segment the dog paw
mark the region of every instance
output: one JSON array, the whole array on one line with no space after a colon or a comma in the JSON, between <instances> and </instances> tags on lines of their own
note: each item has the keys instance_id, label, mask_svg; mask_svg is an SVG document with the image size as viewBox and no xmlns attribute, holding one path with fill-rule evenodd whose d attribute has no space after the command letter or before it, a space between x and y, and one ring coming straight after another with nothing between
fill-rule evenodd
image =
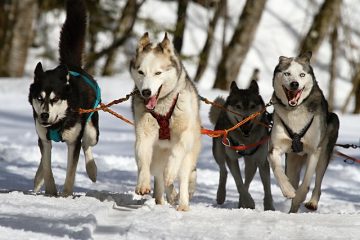
<instances>
[{"instance_id":1,"label":"dog paw","mask_svg":"<svg viewBox=\"0 0 360 240\"><path fill-rule=\"evenodd\" d=\"M179 205L176 210L179 211L189 211L190 209L188 205Z\"/></svg>"},{"instance_id":2,"label":"dog paw","mask_svg":"<svg viewBox=\"0 0 360 240\"><path fill-rule=\"evenodd\" d=\"M61 193L60 196L65 198L69 197L73 195L72 192L69 192L65 191Z\"/></svg>"},{"instance_id":3,"label":"dog paw","mask_svg":"<svg viewBox=\"0 0 360 240\"><path fill-rule=\"evenodd\" d=\"M45 186L45 195L52 196L56 196L58 195L56 187L46 188Z\"/></svg>"},{"instance_id":4,"label":"dog paw","mask_svg":"<svg viewBox=\"0 0 360 240\"><path fill-rule=\"evenodd\" d=\"M155 203L158 205L164 205L165 202L163 198L156 199L155 197Z\"/></svg>"},{"instance_id":5,"label":"dog paw","mask_svg":"<svg viewBox=\"0 0 360 240\"><path fill-rule=\"evenodd\" d=\"M137 186L135 190L135 193L139 195L143 195L148 194L152 191L151 190L150 184L142 184L144 185Z\"/></svg>"},{"instance_id":6,"label":"dog paw","mask_svg":"<svg viewBox=\"0 0 360 240\"><path fill-rule=\"evenodd\" d=\"M308 210L315 211L316 211L318 206L317 203L315 203L310 201L306 203L305 202L305 206Z\"/></svg>"},{"instance_id":7,"label":"dog paw","mask_svg":"<svg viewBox=\"0 0 360 240\"><path fill-rule=\"evenodd\" d=\"M292 199L296 196L296 192L292 185L288 182L280 186L282 192L284 197L289 198L287 199Z\"/></svg>"},{"instance_id":8,"label":"dog paw","mask_svg":"<svg viewBox=\"0 0 360 240\"><path fill-rule=\"evenodd\" d=\"M241 198L240 197L238 207L241 208L255 209L255 204L254 200L250 197L250 199L247 199L245 200Z\"/></svg>"},{"instance_id":9,"label":"dog paw","mask_svg":"<svg viewBox=\"0 0 360 240\"><path fill-rule=\"evenodd\" d=\"M225 202L226 196L226 189L224 188L219 188L217 192L217 196L216 198L217 204L221 205L222 204Z\"/></svg>"},{"instance_id":10,"label":"dog paw","mask_svg":"<svg viewBox=\"0 0 360 240\"><path fill-rule=\"evenodd\" d=\"M94 160L90 161L86 164L86 171L88 176L91 180L92 182L96 182L97 172L97 167L94 161Z\"/></svg>"}]
</instances>

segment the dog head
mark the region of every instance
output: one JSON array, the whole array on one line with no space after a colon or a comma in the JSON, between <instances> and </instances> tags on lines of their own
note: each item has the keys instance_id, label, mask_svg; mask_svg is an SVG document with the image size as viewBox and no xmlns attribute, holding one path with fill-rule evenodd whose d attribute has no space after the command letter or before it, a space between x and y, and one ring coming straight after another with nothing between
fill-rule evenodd
<instances>
[{"instance_id":1,"label":"dog head","mask_svg":"<svg viewBox=\"0 0 360 240\"><path fill-rule=\"evenodd\" d=\"M136 51L136 55L130 64L130 72L136 86L145 102L145 107L150 110L154 109L158 100L169 94L177 85L181 72L182 66L176 55L174 48L166 33L162 41L156 45L152 43L149 38L148 33L145 33L140 39Z\"/></svg>"},{"instance_id":2,"label":"dog head","mask_svg":"<svg viewBox=\"0 0 360 240\"><path fill-rule=\"evenodd\" d=\"M239 113L242 116L239 116L230 112L226 112L230 120L234 125L254 113L262 110L265 106L264 102L262 98L259 93L259 88L257 82L253 79L248 89L239 89L234 81L231 83L230 92L229 96L226 101L227 108L232 111ZM249 136L253 126L253 121L249 121L240 127L241 130L245 136ZM257 116L257 120L260 121L261 116Z\"/></svg>"},{"instance_id":3,"label":"dog head","mask_svg":"<svg viewBox=\"0 0 360 240\"><path fill-rule=\"evenodd\" d=\"M311 52L307 52L295 58L290 58L282 56L279 57L279 62L275 69L274 74L273 81L273 85L276 97L279 98L284 105L288 105L292 107L295 107L301 104L306 97L310 94L315 81L315 77L311 66L310 61L312 54Z\"/></svg>"},{"instance_id":4,"label":"dog head","mask_svg":"<svg viewBox=\"0 0 360 240\"><path fill-rule=\"evenodd\" d=\"M44 71L40 62L36 65L35 71L34 82L30 86L29 101L33 108L34 112L34 116L40 124L44 127L48 127L57 123L63 119L66 115L68 107L68 103L67 98L70 92L69 83L69 78L67 66L61 65L54 69L50 70Z\"/></svg>"}]
</instances>

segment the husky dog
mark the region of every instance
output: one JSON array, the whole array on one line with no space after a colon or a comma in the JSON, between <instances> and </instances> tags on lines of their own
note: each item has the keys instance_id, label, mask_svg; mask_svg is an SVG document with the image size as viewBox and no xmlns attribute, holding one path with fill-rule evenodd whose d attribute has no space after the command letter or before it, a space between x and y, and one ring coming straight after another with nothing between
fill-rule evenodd
<instances>
[{"instance_id":1,"label":"husky dog","mask_svg":"<svg viewBox=\"0 0 360 240\"><path fill-rule=\"evenodd\" d=\"M98 105L100 98L100 92L97 84L93 78L81 69L86 27L86 8L84 0L67 0L67 15L66 20L62 28L59 45L60 59L60 65L52 70L44 71L40 62L36 65L34 81L30 86L29 101L32 106L36 130L39 138L38 143L41 153L41 160L34 181L34 191L38 192L45 181L45 193L51 195L57 195L57 190L55 184L51 167L51 156L52 140L66 142L68 149L67 172L63 192L63 196L72 195L76 171L81 145L83 149L85 157L87 174L92 181L96 181L97 168L94 161L91 147L97 143L99 134L98 123L98 113L79 115L78 108L91 108Z\"/></svg>"},{"instance_id":2,"label":"husky dog","mask_svg":"<svg viewBox=\"0 0 360 240\"><path fill-rule=\"evenodd\" d=\"M219 184L217 192L217 204L224 204L226 193L227 170L225 164L229 167L231 173L234 177L239 195L239 208L255 208L255 203L248 190L251 182L258 167L264 190L264 210L274 210L270 184L270 168L267 159L268 146L267 141L269 137L269 131L267 127L271 120L271 116L265 112L255 119L246 123L236 130L229 132L228 137L228 142L229 146L226 146L221 138L213 138L213 155L220 169L220 173ZM210 120L215 126L215 130L226 129L230 128L253 113L263 110L265 106L262 98L259 94L259 89L256 81L252 80L248 89L239 89L234 81L232 82L229 96L227 97L226 102L223 98L219 97L214 101L231 111L220 110L212 105L209 115ZM245 183L243 183L238 160L242 156L245 162ZM242 146L241 145L250 147L242 152L232 148L232 146ZM231 112L239 113L241 115L237 115Z\"/></svg>"},{"instance_id":3,"label":"husky dog","mask_svg":"<svg viewBox=\"0 0 360 240\"><path fill-rule=\"evenodd\" d=\"M326 170L335 144L337 139L339 126L339 120L336 114L328 111L328 105L321 90L318 85L312 68L310 64L311 52L307 52L295 58L290 58L282 56L279 58L279 62L274 71L273 83L274 91L272 98L274 105L274 124L271 135L271 144L268 158L276 179L284 196L293 200L290 211L292 213L297 212L301 203L305 201L313 175L316 170L316 177L315 184L310 201L304 205L311 210L317 209L321 191L321 183ZM281 166L281 156L286 153L286 173ZM299 187L300 173L303 165L307 166L306 167L303 180Z\"/></svg>"},{"instance_id":4,"label":"husky dog","mask_svg":"<svg viewBox=\"0 0 360 240\"><path fill-rule=\"evenodd\" d=\"M135 57L130 64L130 72L139 93L132 98L132 107L135 123L136 142L135 147L135 156L138 169L138 178L135 192L142 195L150 193L150 188L151 175L154 175L154 196L157 204L164 204L163 195L165 191L169 203L174 204L176 200L176 192L173 185L175 179L179 178L179 205L176 210L185 211L189 209L189 200L195 191L196 173L196 164L201 146L199 107L199 100L197 91L178 57L172 44L166 34L162 41L156 45L151 42L147 32L139 40Z\"/></svg>"}]
</instances>

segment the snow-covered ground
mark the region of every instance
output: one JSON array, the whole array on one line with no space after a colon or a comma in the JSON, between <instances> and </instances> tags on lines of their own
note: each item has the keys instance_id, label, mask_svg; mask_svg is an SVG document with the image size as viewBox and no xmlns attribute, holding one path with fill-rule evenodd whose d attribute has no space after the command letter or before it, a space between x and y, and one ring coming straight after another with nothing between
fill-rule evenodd
<instances>
[{"instance_id":1,"label":"snow-covered ground","mask_svg":"<svg viewBox=\"0 0 360 240\"><path fill-rule=\"evenodd\" d=\"M27 101L29 80L2 80L0 88L0 101L4 103L0 107L0 187L3 192L0 196L0 239L50 239L63 238L86 239L263 239L358 239L360 232L360 165L350 165L337 158L332 161L324 178L323 191L318 211L310 214L303 208L296 214L287 214L291 202L284 199L273 178L272 187L276 212L263 212L262 202L263 194L261 182L257 175L249 189L256 202L256 210L236 209L238 196L233 179L229 174L227 200L223 206L216 205L215 200L218 181L218 168L211 154L211 138L203 136L203 149L199 160L198 171L197 192L191 202L191 212L177 212L171 205L157 206L150 196L142 198L134 194L134 188L136 181L136 166L133 152L134 136L132 127L105 113L100 113L101 121L101 134L100 141L94 149L98 170L98 181L94 185L86 175L83 155L79 162L76 180L76 198L57 198L40 195L36 196L29 194L33 183L33 178L39 162L40 155L37 145L37 136L34 129L30 106ZM132 89L128 81L129 76L125 74L114 78L99 81L106 102L123 96ZM339 142L358 144L360 127L357 123L359 116L342 115ZM53 144L53 168L57 187L61 190L64 181L66 165L66 149L64 144L57 143ZM130 118L132 118L128 102L113 109ZM201 113L204 127L211 127L207 118L208 106L202 104ZM218 93L199 89L203 95L211 98ZM344 151L353 156L359 157L359 151Z\"/></svg>"},{"instance_id":2,"label":"snow-covered ground","mask_svg":"<svg viewBox=\"0 0 360 240\"><path fill-rule=\"evenodd\" d=\"M298 214L287 214L291 201L284 199L272 175L272 189L276 212L264 212L262 206L263 190L258 174L249 188L256 203L256 210L237 209L238 194L233 179L229 174L227 186L227 198L224 205L218 206L215 201L218 179L218 168L211 154L211 139L205 135L202 140L203 145L198 164L197 192L191 202L191 212L178 212L170 205L157 206L151 196L139 197L134 192L136 181L136 167L133 147L135 139L132 127L106 113L100 112L100 140L94 150L98 171L98 183L93 183L87 178L83 155L80 156L75 186L76 195L72 198L57 198L31 194L33 180L40 158L32 116L32 111L27 99L33 68L40 59L36 57L36 51L32 51L27 67L27 77L23 79L0 79L0 171L0 239L275 239L360 239L360 164L348 165L335 155L323 180L323 189L318 211L311 213L302 207ZM296 51L298 37L304 34L317 8L305 1L290 1L270 0L267 6L252 48L245 62L238 82L241 87L245 86L254 67L261 67L260 91L265 101L269 100L271 93L271 75L279 55L293 56ZM202 9L191 3L189 10L190 19L185 37L184 54L195 55L200 51L205 38L207 19L212 18ZM126 71L111 78L97 77L105 103L124 96L131 91L133 84ZM140 17L154 17L154 12L159 11L157 18L164 23L173 24L175 20L176 4L153 0L145 2ZM341 123L338 143L350 143L359 145L360 135L359 115L339 115ZM66 167L66 144L54 143L52 157L53 171L57 187L61 191L65 177ZM210 65L198 87L202 96L212 99L223 92L210 90L219 56L220 37L216 42ZM321 87L326 91L328 75L326 66L329 55L329 47L326 43L321 49L314 68ZM342 71L337 82L337 107L341 106L351 86L348 78L350 70L340 61ZM347 0L345 12L349 14L346 19L359 23L358 15L352 13L357 9L356 1ZM237 16L241 10L237 0L229 1L232 26L237 23ZM131 119L130 103L126 102L112 109ZM204 127L211 128L207 115L210 106L201 104L201 116ZM194 74L197 65L192 62L184 62L190 74ZM359 150L340 150L349 155L360 158ZM137 25L136 30L139 34L145 30L143 26ZM55 67L49 62L45 62L45 68ZM119 62L127 60L120 52ZM242 159L239 163L243 169ZM226 35L231 36L231 31Z\"/></svg>"}]
</instances>

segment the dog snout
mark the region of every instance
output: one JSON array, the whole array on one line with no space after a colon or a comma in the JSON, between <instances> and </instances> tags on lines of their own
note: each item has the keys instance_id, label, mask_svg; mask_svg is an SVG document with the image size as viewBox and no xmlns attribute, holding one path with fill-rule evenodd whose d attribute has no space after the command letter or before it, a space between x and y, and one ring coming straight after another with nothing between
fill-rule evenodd
<instances>
[{"instance_id":1,"label":"dog snout","mask_svg":"<svg viewBox=\"0 0 360 240\"><path fill-rule=\"evenodd\" d=\"M49 113L45 112L43 113L42 114L41 112L40 117L43 121L47 121L49 118Z\"/></svg>"},{"instance_id":2,"label":"dog snout","mask_svg":"<svg viewBox=\"0 0 360 240\"><path fill-rule=\"evenodd\" d=\"M147 98L151 96L151 90L149 89L144 89L144 91L143 89L141 93L143 97Z\"/></svg>"},{"instance_id":3,"label":"dog snout","mask_svg":"<svg viewBox=\"0 0 360 240\"><path fill-rule=\"evenodd\" d=\"M297 90L299 87L299 83L296 81L294 81L290 83L290 86L291 90Z\"/></svg>"}]
</instances>

